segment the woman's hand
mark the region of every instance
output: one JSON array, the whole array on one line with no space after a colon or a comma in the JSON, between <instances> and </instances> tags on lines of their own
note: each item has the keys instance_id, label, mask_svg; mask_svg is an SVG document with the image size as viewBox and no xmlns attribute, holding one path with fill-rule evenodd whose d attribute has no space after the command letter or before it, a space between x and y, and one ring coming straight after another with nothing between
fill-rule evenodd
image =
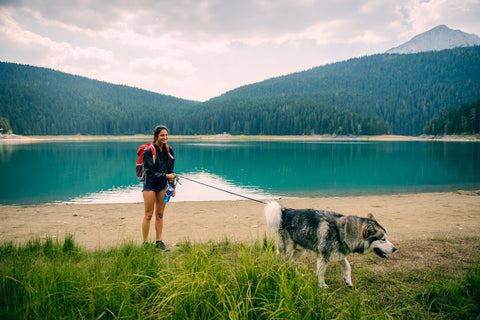
<instances>
[{"instance_id":1,"label":"woman's hand","mask_svg":"<svg viewBox=\"0 0 480 320\"><path fill-rule=\"evenodd\" d=\"M166 174L166 179L170 180L171 181L175 180L176 175L173 173L169 173L171 174Z\"/></svg>"}]
</instances>

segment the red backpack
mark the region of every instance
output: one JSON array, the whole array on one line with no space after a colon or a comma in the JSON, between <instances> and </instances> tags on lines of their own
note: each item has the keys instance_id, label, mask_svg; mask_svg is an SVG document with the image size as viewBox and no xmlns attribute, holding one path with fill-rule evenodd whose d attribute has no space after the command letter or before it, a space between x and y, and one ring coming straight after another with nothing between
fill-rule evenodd
<instances>
[{"instance_id":1,"label":"red backpack","mask_svg":"<svg viewBox=\"0 0 480 320\"><path fill-rule=\"evenodd\" d=\"M149 147L152 151L153 161L153 163L155 163L156 157L156 152L153 143L147 143L141 146L140 146L137 152L137 156L138 156L136 164L136 175L139 181L145 181L145 172L143 164L143 158L144 150ZM167 152L168 152L170 156L170 147L166 144Z\"/></svg>"}]
</instances>

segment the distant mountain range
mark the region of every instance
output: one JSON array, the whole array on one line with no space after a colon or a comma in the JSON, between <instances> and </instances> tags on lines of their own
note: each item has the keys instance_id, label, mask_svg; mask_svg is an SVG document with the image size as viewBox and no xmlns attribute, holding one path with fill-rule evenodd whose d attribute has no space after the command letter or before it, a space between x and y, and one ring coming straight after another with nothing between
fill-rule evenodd
<instances>
[{"instance_id":1,"label":"distant mountain range","mask_svg":"<svg viewBox=\"0 0 480 320\"><path fill-rule=\"evenodd\" d=\"M362 115L366 115L387 122L390 133L404 135L421 135L425 124L440 111L448 108L475 101L480 98L480 46L438 51L431 51L412 54L380 54L352 59L314 68L309 70L267 80L235 89L205 103L205 109L214 102L223 108L236 109L232 106L242 100L258 101L262 100L277 101L277 109L279 113L284 106L292 105L291 101L300 101L304 104L314 104L320 102Z\"/></svg>"},{"instance_id":2,"label":"distant mountain range","mask_svg":"<svg viewBox=\"0 0 480 320\"><path fill-rule=\"evenodd\" d=\"M474 34L470 34L463 32L460 30L454 30L444 25L440 25L432 29L416 36L407 42L399 46L387 50L386 53L393 54L409 54L430 51L436 51L461 47L467 47L480 45L480 37Z\"/></svg>"},{"instance_id":3,"label":"distant mountain range","mask_svg":"<svg viewBox=\"0 0 480 320\"><path fill-rule=\"evenodd\" d=\"M458 48L436 51L446 45L459 45L460 42L441 40L436 43L434 39L445 39L440 34L451 33L447 27L440 26L413 39L417 46L415 50L428 51L411 54L395 54L390 49L388 53L368 56L330 64L240 87L203 103L176 98L125 86L110 84L44 68L0 62L0 126L6 131L26 135L53 135L86 134L96 135L149 134L156 124L163 123L170 127L173 134L216 134L223 133L257 135L307 135L316 134L363 135L386 134L419 135L430 120L444 110L480 100L480 46ZM421 38L425 42L420 46Z\"/></svg>"}]
</instances>

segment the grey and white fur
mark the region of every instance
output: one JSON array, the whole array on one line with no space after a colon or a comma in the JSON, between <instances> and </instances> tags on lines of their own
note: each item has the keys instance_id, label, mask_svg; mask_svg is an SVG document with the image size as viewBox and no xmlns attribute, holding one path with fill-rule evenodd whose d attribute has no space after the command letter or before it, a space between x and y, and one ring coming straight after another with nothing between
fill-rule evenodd
<instances>
[{"instance_id":1,"label":"grey and white fur","mask_svg":"<svg viewBox=\"0 0 480 320\"><path fill-rule=\"evenodd\" d=\"M267 225L277 236L277 254L285 254L290 256L291 261L297 260L306 250L311 252L317 257L317 274L320 287L327 287L324 276L328 263L332 261L339 261L343 269L344 282L349 286L353 286L351 275L351 267L346 257L353 253L367 254L374 251L379 257L383 258L397 250L395 246L387 240L387 234L384 228L378 224L372 214L365 218L354 216L345 216L332 211L309 209L295 209L283 208L278 202L268 202L264 209Z\"/></svg>"}]
</instances>

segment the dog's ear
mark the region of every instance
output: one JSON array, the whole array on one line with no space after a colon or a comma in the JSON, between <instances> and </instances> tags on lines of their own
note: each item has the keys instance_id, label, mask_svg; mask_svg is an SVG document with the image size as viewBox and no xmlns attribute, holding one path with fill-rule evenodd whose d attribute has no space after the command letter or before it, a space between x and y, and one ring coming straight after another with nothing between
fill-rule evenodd
<instances>
[{"instance_id":1,"label":"dog's ear","mask_svg":"<svg viewBox=\"0 0 480 320\"><path fill-rule=\"evenodd\" d=\"M373 224L369 224L364 228L363 233L363 238L366 239L375 234L376 232L375 226Z\"/></svg>"},{"instance_id":2,"label":"dog's ear","mask_svg":"<svg viewBox=\"0 0 480 320\"><path fill-rule=\"evenodd\" d=\"M371 220L376 221L376 220L372 213L369 213L367 217L367 218Z\"/></svg>"}]
</instances>

